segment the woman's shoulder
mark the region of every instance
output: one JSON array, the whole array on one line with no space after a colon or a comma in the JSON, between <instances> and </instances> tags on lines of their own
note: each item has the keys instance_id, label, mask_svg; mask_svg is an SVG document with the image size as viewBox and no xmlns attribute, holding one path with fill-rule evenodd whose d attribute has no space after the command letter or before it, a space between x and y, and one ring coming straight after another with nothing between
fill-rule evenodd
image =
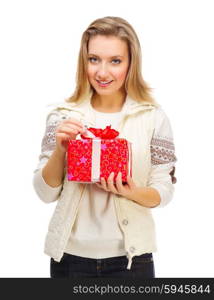
<instances>
[{"instance_id":1,"label":"woman's shoulder","mask_svg":"<svg viewBox=\"0 0 214 300\"><path fill-rule=\"evenodd\" d=\"M155 116L155 121L160 123L167 122L165 123L170 122L170 119L164 108L159 104L159 105L154 108Z\"/></svg>"},{"instance_id":2,"label":"woman's shoulder","mask_svg":"<svg viewBox=\"0 0 214 300\"><path fill-rule=\"evenodd\" d=\"M74 107L77 106L76 102L72 102L60 101L62 102L51 103L46 106L48 107L50 111L56 111L60 112L66 110L70 110Z\"/></svg>"},{"instance_id":3,"label":"woman's shoulder","mask_svg":"<svg viewBox=\"0 0 214 300\"><path fill-rule=\"evenodd\" d=\"M164 137L172 137L173 135L171 123L170 119L168 115L165 110L164 110L162 106L158 106L160 107L155 108L155 116L154 125L155 135Z\"/></svg>"},{"instance_id":4,"label":"woman's shoulder","mask_svg":"<svg viewBox=\"0 0 214 300\"><path fill-rule=\"evenodd\" d=\"M71 117L71 115L76 115L74 111L75 107L77 107L77 103L74 102L70 103L63 101L62 102L54 103L47 105L47 120L55 121L55 122L61 119L65 119Z\"/></svg>"}]
</instances>

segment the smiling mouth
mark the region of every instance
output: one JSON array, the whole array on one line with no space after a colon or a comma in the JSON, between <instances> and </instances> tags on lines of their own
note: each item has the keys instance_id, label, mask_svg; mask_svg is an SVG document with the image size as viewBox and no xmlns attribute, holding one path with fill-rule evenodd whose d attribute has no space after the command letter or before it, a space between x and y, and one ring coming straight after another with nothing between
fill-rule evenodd
<instances>
[{"instance_id":1,"label":"smiling mouth","mask_svg":"<svg viewBox=\"0 0 214 300\"><path fill-rule=\"evenodd\" d=\"M114 80L108 81L102 81L96 80L99 86L104 87L109 86L113 81Z\"/></svg>"}]
</instances>

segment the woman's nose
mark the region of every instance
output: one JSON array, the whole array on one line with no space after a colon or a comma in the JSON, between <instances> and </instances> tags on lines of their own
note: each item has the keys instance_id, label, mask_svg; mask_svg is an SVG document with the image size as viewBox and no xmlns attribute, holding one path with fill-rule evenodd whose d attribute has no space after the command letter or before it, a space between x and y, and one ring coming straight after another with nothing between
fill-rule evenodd
<instances>
[{"instance_id":1,"label":"woman's nose","mask_svg":"<svg viewBox=\"0 0 214 300\"><path fill-rule=\"evenodd\" d=\"M108 73L108 69L106 65L107 64L100 64L97 71L97 75L101 77L105 77Z\"/></svg>"}]
</instances>

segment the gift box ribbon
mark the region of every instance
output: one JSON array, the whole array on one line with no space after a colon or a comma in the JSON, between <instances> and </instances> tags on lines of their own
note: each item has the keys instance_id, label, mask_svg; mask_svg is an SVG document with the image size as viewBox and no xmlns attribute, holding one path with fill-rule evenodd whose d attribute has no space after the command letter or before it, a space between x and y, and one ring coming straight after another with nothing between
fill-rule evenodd
<instances>
[{"instance_id":1,"label":"gift box ribbon","mask_svg":"<svg viewBox=\"0 0 214 300\"><path fill-rule=\"evenodd\" d=\"M99 181L100 177L100 167L101 147L101 140L104 139L115 139L119 134L119 132L113 129L111 129L111 125L105 127L105 129L101 129L93 128L92 127L88 128L86 126L86 130L85 133L80 135L82 139L92 139L92 161L91 180L92 182L96 182Z\"/></svg>"},{"instance_id":2,"label":"gift box ribbon","mask_svg":"<svg viewBox=\"0 0 214 300\"><path fill-rule=\"evenodd\" d=\"M92 127L88 128L85 126L86 130L86 133L81 135L81 138L95 138L97 137L101 139L112 139L116 138L119 134L119 132L111 128L111 125L108 126L107 125L105 129L101 129L93 128Z\"/></svg>"}]
</instances>

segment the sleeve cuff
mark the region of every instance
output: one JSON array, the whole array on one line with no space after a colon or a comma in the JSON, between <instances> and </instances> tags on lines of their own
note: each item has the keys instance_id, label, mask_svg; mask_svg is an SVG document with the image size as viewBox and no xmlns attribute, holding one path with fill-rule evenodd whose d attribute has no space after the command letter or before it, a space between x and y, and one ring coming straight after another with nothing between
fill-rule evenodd
<instances>
[{"instance_id":1,"label":"sleeve cuff","mask_svg":"<svg viewBox=\"0 0 214 300\"><path fill-rule=\"evenodd\" d=\"M152 169L150 179L147 186L156 189L159 193L161 199L160 204L155 207L163 207L165 206L172 200L174 192L174 187L171 180L170 172L173 164L171 163L172 164L156 166L157 167L152 167Z\"/></svg>"},{"instance_id":2,"label":"sleeve cuff","mask_svg":"<svg viewBox=\"0 0 214 300\"><path fill-rule=\"evenodd\" d=\"M42 168L41 168L34 173L33 180L33 185L36 192L39 197L43 202L48 203L53 202L57 200L60 194L62 187L62 183L60 186L56 187L52 187L47 184L42 176Z\"/></svg>"},{"instance_id":3,"label":"sleeve cuff","mask_svg":"<svg viewBox=\"0 0 214 300\"><path fill-rule=\"evenodd\" d=\"M174 187L170 184L164 183L166 184L154 184L149 186L157 190L159 194L161 199L160 204L155 207L156 208L161 207L159 208L164 207L172 200L174 192Z\"/></svg>"}]
</instances>

